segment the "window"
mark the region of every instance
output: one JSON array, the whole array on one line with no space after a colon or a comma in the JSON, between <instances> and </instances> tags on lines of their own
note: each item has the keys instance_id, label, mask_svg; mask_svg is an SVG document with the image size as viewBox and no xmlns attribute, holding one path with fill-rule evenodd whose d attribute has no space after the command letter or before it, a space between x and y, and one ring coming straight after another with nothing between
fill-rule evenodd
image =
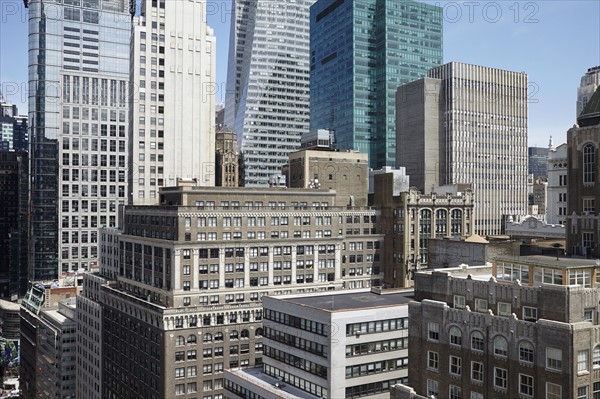
<instances>
[{"instance_id":1,"label":"window","mask_svg":"<svg viewBox=\"0 0 600 399\"><path fill-rule=\"evenodd\" d=\"M546 382L546 399L562 399L562 386L548 382Z\"/></svg>"},{"instance_id":2,"label":"window","mask_svg":"<svg viewBox=\"0 0 600 399\"><path fill-rule=\"evenodd\" d=\"M462 346L462 334L461 330L457 327L453 325L450 329L449 333L450 339L450 344L460 346Z\"/></svg>"},{"instance_id":3,"label":"window","mask_svg":"<svg viewBox=\"0 0 600 399\"><path fill-rule=\"evenodd\" d=\"M488 310L488 304L487 300L483 299L475 299L475 311L478 312L487 312Z\"/></svg>"},{"instance_id":4,"label":"window","mask_svg":"<svg viewBox=\"0 0 600 399\"><path fill-rule=\"evenodd\" d=\"M427 382L427 396L430 397L435 397L437 398L439 394L439 386L438 381L428 379Z\"/></svg>"},{"instance_id":5,"label":"window","mask_svg":"<svg viewBox=\"0 0 600 399\"><path fill-rule=\"evenodd\" d=\"M176 395L181 395L185 394L185 384L176 384L175 387L175 391Z\"/></svg>"},{"instance_id":6,"label":"window","mask_svg":"<svg viewBox=\"0 0 600 399\"><path fill-rule=\"evenodd\" d=\"M463 296L458 295L454 295L454 308L463 309L465 308L465 297Z\"/></svg>"},{"instance_id":7,"label":"window","mask_svg":"<svg viewBox=\"0 0 600 399\"><path fill-rule=\"evenodd\" d=\"M175 377L177 378L181 378L185 377L185 368L183 367L181 368L176 368L175 371Z\"/></svg>"},{"instance_id":8,"label":"window","mask_svg":"<svg viewBox=\"0 0 600 399\"><path fill-rule=\"evenodd\" d=\"M528 342L524 341L519 344L519 360L523 362L532 363L534 362L534 349L532 344Z\"/></svg>"},{"instance_id":9,"label":"window","mask_svg":"<svg viewBox=\"0 0 600 399\"><path fill-rule=\"evenodd\" d=\"M506 357L508 354L508 343L507 339L502 336L496 336L494 340L494 354L498 356Z\"/></svg>"},{"instance_id":10,"label":"window","mask_svg":"<svg viewBox=\"0 0 600 399\"><path fill-rule=\"evenodd\" d=\"M519 374L519 394L524 395L529 397L533 397L534 389L533 390L534 384L534 380L532 376L521 374Z\"/></svg>"},{"instance_id":11,"label":"window","mask_svg":"<svg viewBox=\"0 0 600 399\"><path fill-rule=\"evenodd\" d=\"M462 392L460 387L452 385L451 384L449 389L450 395L450 399L461 399L462 397Z\"/></svg>"},{"instance_id":12,"label":"window","mask_svg":"<svg viewBox=\"0 0 600 399\"><path fill-rule=\"evenodd\" d=\"M427 366L429 369L436 370L436 372L439 368L439 356L438 352L430 351L428 351L428 361Z\"/></svg>"},{"instance_id":13,"label":"window","mask_svg":"<svg viewBox=\"0 0 600 399\"><path fill-rule=\"evenodd\" d=\"M495 367L494 370L494 386L498 388L505 389L507 389L508 385L508 381L507 379L508 377L507 370L505 369Z\"/></svg>"},{"instance_id":14,"label":"window","mask_svg":"<svg viewBox=\"0 0 600 399\"><path fill-rule=\"evenodd\" d=\"M471 336L471 348L474 350L479 351L483 351L484 349L484 338L482 333L478 331L474 331Z\"/></svg>"},{"instance_id":15,"label":"window","mask_svg":"<svg viewBox=\"0 0 600 399\"><path fill-rule=\"evenodd\" d=\"M533 321L533 322L537 321L537 308L524 306L523 309L523 319L527 321Z\"/></svg>"},{"instance_id":16,"label":"window","mask_svg":"<svg viewBox=\"0 0 600 399\"><path fill-rule=\"evenodd\" d=\"M583 315L584 320L594 323L594 309L592 308L587 308L589 309L584 309L584 317Z\"/></svg>"},{"instance_id":17,"label":"window","mask_svg":"<svg viewBox=\"0 0 600 399\"><path fill-rule=\"evenodd\" d=\"M583 147L583 183L595 183L595 148L593 144L589 143Z\"/></svg>"},{"instance_id":18,"label":"window","mask_svg":"<svg viewBox=\"0 0 600 399\"><path fill-rule=\"evenodd\" d=\"M473 390L470 395L470 399L484 399L484 398L483 394L477 392L473 392Z\"/></svg>"},{"instance_id":19,"label":"window","mask_svg":"<svg viewBox=\"0 0 600 399\"><path fill-rule=\"evenodd\" d=\"M578 373L583 373L588 371L588 361L589 351L587 350L580 350L579 352L578 350L577 361L577 369Z\"/></svg>"},{"instance_id":20,"label":"window","mask_svg":"<svg viewBox=\"0 0 600 399\"><path fill-rule=\"evenodd\" d=\"M600 345L599 345L595 347L593 351L593 368L595 369L600 368Z\"/></svg>"},{"instance_id":21,"label":"window","mask_svg":"<svg viewBox=\"0 0 600 399\"><path fill-rule=\"evenodd\" d=\"M546 368L550 370L558 371L562 371L562 350L560 349L547 347L546 350Z\"/></svg>"},{"instance_id":22,"label":"window","mask_svg":"<svg viewBox=\"0 0 600 399\"><path fill-rule=\"evenodd\" d=\"M497 304L498 310L498 315L503 316L510 316L511 314L511 305L510 303L502 302L498 302L498 306Z\"/></svg>"},{"instance_id":23,"label":"window","mask_svg":"<svg viewBox=\"0 0 600 399\"><path fill-rule=\"evenodd\" d=\"M471 380L479 382L483 382L484 376L484 367L483 363L479 362L471 362Z\"/></svg>"},{"instance_id":24,"label":"window","mask_svg":"<svg viewBox=\"0 0 600 399\"><path fill-rule=\"evenodd\" d=\"M429 322L428 325L428 339L434 341L438 341L439 339L439 324L434 322Z\"/></svg>"},{"instance_id":25,"label":"window","mask_svg":"<svg viewBox=\"0 0 600 399\"><path fill-rule=\"evenodd\" d=\"M588 386L580 386L582 387L578 387L577 398L578 399L588 399Z\"/></svg>"},{"instance_id":26,"label":"window","mask_svg":"<svg viewBox=\"0 0 600 399\"><path fill-rule=\"evenodd\" d=\"M593 388L592 395L592 399L600 399L600 382L594 382L592 388Z\"/></svg>"},{"instance_id":27,"label":"window","mask_svg":"<svg viewBox=\"0 0 600 399\"><path fill-rule=\"evenodd\" d=\"M450 356L449 359L449 373L457 376L460 376L462 371L462 358L455 356Z\"/></svg>"}]
</instances>

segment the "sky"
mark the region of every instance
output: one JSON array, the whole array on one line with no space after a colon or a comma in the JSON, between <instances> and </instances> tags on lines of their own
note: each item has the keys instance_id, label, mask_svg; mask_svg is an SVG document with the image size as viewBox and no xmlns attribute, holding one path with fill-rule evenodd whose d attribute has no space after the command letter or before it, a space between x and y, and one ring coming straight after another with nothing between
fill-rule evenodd
<instances>
[{"instance_id":1,"label":"sky","mask_svg":"<svg viewBox=\"0 0 600 399\"><path fill-rule=\"evenodd\" d=\"M443 8L444 22L444 62L456 61L527 73L529 78L529 146L547 147L551 134L556 145L566 141L566 132L576 122L575 107L577 90L582 75L591 67L600 65L600 0L484 1L439 1L425 0L424 2L438 5ZM27 13L22 0L0 0L0 89L7 100L18 105L21 113L25 113L27 108L26 87L27 77ZM217 95L217 102L223 102L226 77L231 16L231 0L207 0L207 22L214 30L217 41L217 82L220 89Z\"/></svg>"}]
</instances>

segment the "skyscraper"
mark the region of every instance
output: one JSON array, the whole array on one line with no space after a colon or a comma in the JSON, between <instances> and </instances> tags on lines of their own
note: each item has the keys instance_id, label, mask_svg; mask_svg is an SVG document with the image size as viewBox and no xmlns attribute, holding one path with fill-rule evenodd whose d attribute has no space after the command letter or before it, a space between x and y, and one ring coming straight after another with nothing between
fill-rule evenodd
<instances>
[{"instance_id":1,"label":"skyscraper","mask_svg":"<svg viewBox=\"0 0 600 399\"><path fill-rule=\"evenodd\" d=\"M60 2L45 0L26 0L25 4L29 11L29 92L31 215L29 273L29 280L54 279L60 272L87 268L97 255L97 227L115 225L118 205L126 202L127 96L129 57L130 20L127 0L95 0Z\"/></svg>"},{"instance_id":2,"label":"skyscraper","mask_svg":"<svg viewBox=\"0 0 600 399\"><path fill-rule=\"evenodd\" d=\"M398 165L405 166L413 185L426 191L441 185L452 184L471 184L475 195L475 223L473 231L481 235L502 235L503 217L508 215L517 216L526 215L527 209L527 74L467 64L452 62L431 70L428 77L399 87L396 100L397 116Z\"/></svg>"},{"instance_id":3,"label":"skyscraper","mask_svg":"<svg viewBox=\"0 0 600 399\"><path fill-rule=\"evenodd\" d=\"M308 132L309 124L309 8L315 0L258 1L235 0L231 26L225 116L225 124L237 134L243 159L244 186L268 186L269 176L280 173L281 165L287 162L289 153L299 149L301 135Z\"/></svg>"},{"instance_id":4,"label":"skyscraper","mask_svg":"<svg viewBox=\"0 0 600 399\"><path fill-rule=\"evenodd\" d=\"M395 121L395 93L398 86L425 76L430 69L442 64L442 8L412 1L370 0L338 1L320 0L311 7L310 80L310 104L311 132L320 129L335 129L336 147L343 149L352 149L369 154L369 166L377 170L384 166L395 166L396 146Z\"/></svg>"},{"instance_id":5,"label":"skyscraper","mask_svg":"<svg viewBox=\"0 0 600 399\"><path fill-rule=\"evenodd\" d=\"M586 106L589 100L590 100L596 89L596 88L600 86L600 66L595 66L597 67L589 68L587 71L582 77L577 93L576 116L578 117Z\"/></svg>"},{"instance_id":6,"label":"skyscraper","mask_svg":"<svg viewBox=\"0 0 600 399\"><path fill-rule=\"evenodd\" d=\"M131 132L129 168L130 190L129 196L132 203L142 205L157 204L158 187L175 185L177 178L195 179L200 186L214 186L215 132L214 122L215 102L213 91L216 69L215 61L216 41L212 31L206 24L206 0L182 1L160 1L142 1L140 14L134 22L131 44L131 100L130 118Z\"/></svg>"},{"instance_id":7,"label":"skyscraper","mask_svg":"<svg viewBox=\"0 0 600 399\"><path fill-rule=\"evenodd\" d=\"M546 179L547 177L548 153L549 155L550 148L538 147L528 147L528 173L533 175L535 180L541 178Z\"/></svg>"}]
</instances>

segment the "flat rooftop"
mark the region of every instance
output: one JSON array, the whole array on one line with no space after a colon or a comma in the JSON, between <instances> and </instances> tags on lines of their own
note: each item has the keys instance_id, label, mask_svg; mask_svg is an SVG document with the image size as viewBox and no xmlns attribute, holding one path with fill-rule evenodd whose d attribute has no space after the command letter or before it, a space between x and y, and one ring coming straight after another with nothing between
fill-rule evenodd
<instances>
[{"instance_id":1,"label":"flat rooftop","mask_svg":"<svg viewBox=\"0 0 600 399\"><path fill-rule=\"evenodd\" d=\"M251 367L247 368L230 369L225 371L225 377L228 373L245 381L250 384L269 392L269 397L274 398L292 399L315 398L314 396L293 386L283 382L262 372L262 367ZM250 388L250 391L256 392L256 391Z\"/></svg>"},{"instance_id":2,"label":"flat rooftop","mask_svg":"<svg viewBox=\"0 0 600 399\"><path fill-rule=\"evenodd\" d=\"M409 304L407 303L414 299L414 289L407 290L390 290L387 292L383 289L381 294L376 292L363 290L336 292L325 294L298 295L284 296L276 296L275 299L295 304L325 311L338 312L377 308Z\"/></svg>"}]
</instances>

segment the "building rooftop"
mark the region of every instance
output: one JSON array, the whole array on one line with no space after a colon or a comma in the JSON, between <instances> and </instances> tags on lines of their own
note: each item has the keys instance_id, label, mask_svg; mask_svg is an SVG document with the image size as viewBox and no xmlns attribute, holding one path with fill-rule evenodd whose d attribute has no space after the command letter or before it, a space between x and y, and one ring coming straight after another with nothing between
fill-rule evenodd
<instances>
[{"instance_id":1,"label":"building rooftop","mask_svg":"<svg viewBox=\"0 0 600 399\"><path fill-rule=\"evenodd\" d=\"M408 304L414 297L414 292L411 288L407 290L387 290L389 292L376 290L369 291L365 290L359 290L340 292L334 292L326 294L304 295L277 296L276 299L299 305L326 311L335 312L349 311L373 308L385 307Z\"/></svg>"},{"instance_id":2,"label":"building rooftop","mask_svg":"<svg viewBox=\"0 0 600 399\"><path fill-rule=\"evenodd\" d=\"M0 309L4 309L5 310L19 312L20 310L20 305L17 303L4 300L0 299Z\"/></svg>"},{"instance_id":3,"label":"building rooftop","mask_svg":"<svg viewBox=\"0 0 600 399\"><path fill-rule=\"evenodd\" d=\"M315 397L308 393L288 384L280 382L281 381L262 372L262 367L251 367L249 368L242 368L226 370L225 373L229 373L269 392L271 398L298 399Z\"/></svg>"},{"instance_id":4,"label":"building rooftop","mask_svg":"<svg viewBox=\"0 0 600 399\"><path fill-rule=\"evenodd\" d=\"M563 257L557 258L553 256L532 255L530 256L508 257L510 256L499 257L494 260L499 261L512 262L524 264L529 264L534 266L549 267L558 268L556 267L567 268L593 268L600 267L600 260L593 259L571 258L565 258Z\"/></svg>"}]
</instances>

